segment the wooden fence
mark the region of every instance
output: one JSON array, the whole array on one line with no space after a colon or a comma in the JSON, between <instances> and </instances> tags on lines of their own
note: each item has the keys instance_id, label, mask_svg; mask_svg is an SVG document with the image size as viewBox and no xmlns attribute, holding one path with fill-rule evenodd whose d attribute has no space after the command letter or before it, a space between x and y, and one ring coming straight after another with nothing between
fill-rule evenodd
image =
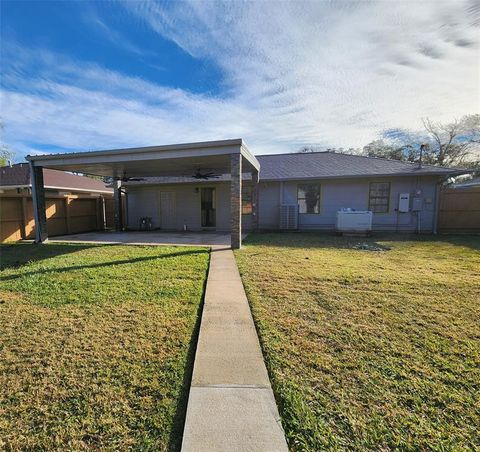
<instances>
[{"instance_id":1,"label":"wooden fence","mask_svg":"<svg viewBox=\"0 0 480 452\"><path fill-rule=\"evenodd\" d=\"M453 233L457 232L462 233L480 232L480 187L473 187L471 188L448 188L441 191L438 221L438 228L439 232Z\"/></svg>"},{"instance_id":2,"label":"wooden fence","mask_svg":"<svg viewBox=\"0 0 480 452\"><path fill-rule=\"evenodd\" d=\"M108 198L87 196L63 196L47 194L45 199L47 220L47 228L49 236L70 234L100 230L113 224L113 211L105 205L105 201L110 205L112 200ZM0 242L13 241L24 239L33 239L35 235L35 227L33 215L33 207L31 195L25 194L0 194Z\"/></svg>"}]
</instances>

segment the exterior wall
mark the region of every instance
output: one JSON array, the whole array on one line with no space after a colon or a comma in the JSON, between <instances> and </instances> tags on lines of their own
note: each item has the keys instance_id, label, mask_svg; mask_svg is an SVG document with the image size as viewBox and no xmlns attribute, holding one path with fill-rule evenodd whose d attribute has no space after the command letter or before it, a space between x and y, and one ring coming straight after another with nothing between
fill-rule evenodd
<instances>
[{"instance_id":1,"label":"exterior wall","mask_svg":"<svg viewBox=\"0 0 480 452\"><path fill-rule=\"evenodd\" d=\"M127 186L127 228L134 230L139 228L139 218L147 216L152 217L153 229L162 229L162 224L160 204L160 192L173 192L175 197L174 230L182 231L185 223L189 231L198 231L202 229L201 220L200 187L216 187L216 231L230 231L230 182L217 183L213 182L200 184L183 184L136 186ZM251 229L251 215L242 215L243 230Z\"/></svg>"},{"instance_id":2,"label":"exterior wall","mask_svg":"<svg viewBox=\"0 0 480 452\"><path fill-rule=\"evenodd\" d=\"M277 182L261 182L260 179L259 190L258 211L259 229L278 229L279 225L279 207L281 203L280 194L281 196L281 189L280 191L281 184Z\"/></svg>"},{"instance_id":3,"label":"exterior wall","mask_svg":"<svg viewBox=\"0 0 480 452\"><path fill-rule=\"evenodd\" d=\"M402 213L397 212L399 193L410 193L410 207L416 190L421 188L423 201L423 210L419 212L421 231L426 232L432 232L434 228L435 193L436 179L432 177L395 177L391 178L383 178L318 181L321 187L320 214L299 214L299 229L315 229L334 230L337 211L342 208L352 208L356 210L368 210L369 192L369 182L390 182L390 193L389 212L384 214L373 214L373 229L379 231L415 231L417 227L417 213L412 212ZM299 182L285 182L283 192L284 203L297 203L297 187Z\"/></svg>"},{"instance_id":4,"label":"exterior wall","mask_svg":"<svg viewBox=\"0 0 480 452\"><path fill-rule=\"evenodd\" d=\"M416 189L422 189L423 209L420 213L420 224L422 233L434 231L435 190L437 178L431 177L398 177L363 179L319 180L321 188L320 214L299 214L299 228L303 230L324 230L333 231L335 227L336 214L339 209L348 207L358 210L368 210L369 182L391 182L389 212L385 214L373 214L373 229L377 231L395 231L414 232L417 227L417 213L412 212L404 213L397 213L399 193L410 193L410 206ZM230 187L228 182L218 183L137 186L128 187L128 229L139 229L139 217L148 216L152 217L154 228L161 228L159 197L161 191L174 192L176 200L175 230L183 230L184 221L189 231L201 230L200 213L200 190L195 191L201 187L216 187L217 231L226 231L230 230ZM265 182L260 181L258 210L259 228L266 230L279 228L279 207L281 203L297 203L297 185L305 181ZM251 230L251 215L242 215L243 230Z\"/></svg>"}]
</instances>

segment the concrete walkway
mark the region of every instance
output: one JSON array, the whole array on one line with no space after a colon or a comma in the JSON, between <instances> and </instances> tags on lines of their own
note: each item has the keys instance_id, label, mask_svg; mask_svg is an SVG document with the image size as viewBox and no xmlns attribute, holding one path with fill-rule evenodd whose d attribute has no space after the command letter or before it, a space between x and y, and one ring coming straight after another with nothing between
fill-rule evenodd
<instances>
[{"instance_id":1,"label":"concrete walkway","mask_svg":"<svg viewBox=\"0 0 480 452\"><path fill-rule=\"evenodd\" d=\"M188 403L182 448L182 452L253 451L288 451L286 442L249 306L233 253L230 249L212 249L210 268L207 283L204 306Z\"/></svg>"}]
</instances>

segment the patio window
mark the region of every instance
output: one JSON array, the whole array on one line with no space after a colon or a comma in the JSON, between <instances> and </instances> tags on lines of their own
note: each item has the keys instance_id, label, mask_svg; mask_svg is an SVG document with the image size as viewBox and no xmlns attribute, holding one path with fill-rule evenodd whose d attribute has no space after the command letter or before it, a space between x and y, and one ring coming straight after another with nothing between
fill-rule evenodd
<instances>
[{"instance_id":1,"label":"patio window","mask_svg":"<svg viewBox=\"0 0 480 452\"><path fill-rule=\"evenodd\" d=\"M242 214L247 215L252 214L252 186L248 185L243 185L242 188Z\"/></svg>"},{"instance_id":2,"label":"patio window","mask_svg":"<svg viewBox=\"0 0 480 452\"><path fill-rule=\"evenodd\" d=\"M299 209L299 213L304 214L320 214L320 184L312 183L308 184L299 184L297 188L297 198Z\"/></svg>"},{"instance_id":3,"label":"patio window","mask_svg":"<svg viewBox=\"0 0 480 452\"><path fill-rule=\"evenodd\" d=\"M371 182L369 189L369 210L375 213L388 213L389 209L390 189L390 182Z\"/></svg>"}]
</instances>

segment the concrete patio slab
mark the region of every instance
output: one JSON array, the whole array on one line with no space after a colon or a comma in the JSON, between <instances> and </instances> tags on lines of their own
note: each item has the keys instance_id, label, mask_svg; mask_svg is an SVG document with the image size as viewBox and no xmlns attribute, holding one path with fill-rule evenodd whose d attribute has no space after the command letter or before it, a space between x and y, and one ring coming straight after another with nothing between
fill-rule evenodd
<instances>
[{"instance_id":1,"label":"concrete patio slab","mask_svg":"<svg viewBox=\"0 0 480 452\"><path fill-rule=\"evenodd\" d=\"M53 237L49 238L49 242L76 243L113 244L144 245L158 245L189 246L206 246L214 248L230 248L230 234L226 233L205 231L199 232L175 232L153 231L131 231L125 232L101 231L66 235Z\"/></svg>"},{"instance_id":2,"label":"concrete patio slab","mask_svg":"<svg viewBox=\"0 0 480 452\"><path fill-rule=\"evenodd\" d=\"M288 450L273 393L271 387L249 305L232 251L225 249L211 251L211 260L205 295L205 300L188 403L182 448L182 452L213 451L284 451Z\"/></svg>"}]
</instances>

